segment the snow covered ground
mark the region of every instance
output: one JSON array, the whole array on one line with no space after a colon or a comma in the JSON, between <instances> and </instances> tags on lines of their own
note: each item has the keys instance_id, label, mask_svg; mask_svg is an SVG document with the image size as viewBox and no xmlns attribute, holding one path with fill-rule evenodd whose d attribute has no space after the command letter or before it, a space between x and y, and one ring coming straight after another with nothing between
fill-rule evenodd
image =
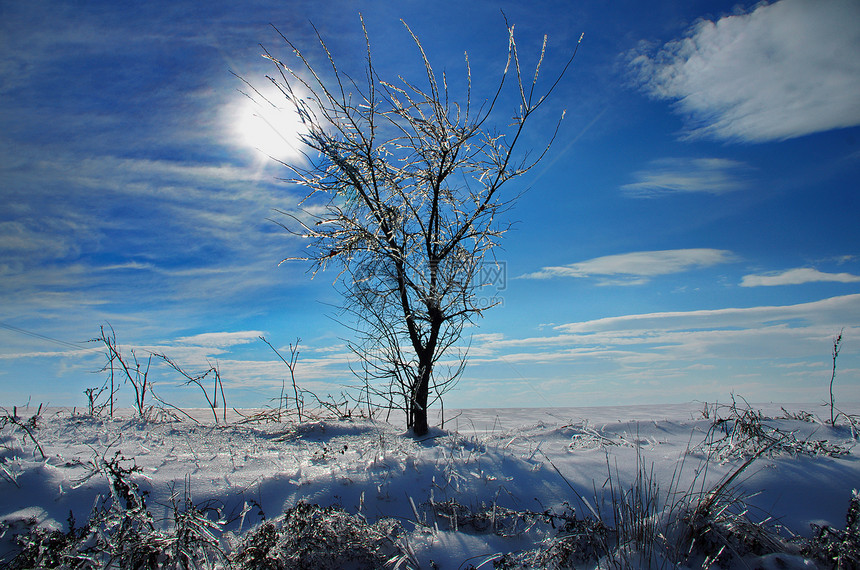
<instances>
[{"instance_id":1,"label":"snow covered ground","mask_svg":"<svg viewBox=\"0 0 860 570\"><path fill-rule=\"evenodd\" d=\"M87 416L69 409L46 408L32 421L36 408L18 408L15 422L8 408L0 439L0 516L4 531L0 561L11 561L13 535L34 522L42 527L67 530L70 512L80 526L98 503L111 497L108 465L139 469L126 476L138 485L157 526L171 526L177 497L188 497L218 523L213 531L225 552L237 547L244 533L303 501L323 506L336 505L371 522L393 517L403 527L397 543L402 556L392 558L391 566L452 569L503 566L503 553L520 553L519 563L528 565L526 553L549 543L565 519L539 518L539 513L564 513L567 505L581 518L599 517L611 528L622 524L615 513L639 481L639 495L655 496L660 508L646 512L658 518L685 496L703 496L763 450L726 488L726 497L742 498L747 519L764 524L786 540L793 534L810 537L813 524L844 529L852 490L860 487L860 469L853 431L844 417L835 428L814 417L829 417L829 410L818 405L751 405L738 401L737 406L697 403L680 405L579 408L446 410L444 426L417 440L405 433L402 424L374 419L321 419L299 422L240 423L240 416L231 411L226 425L214 425L211 410L185 410L199 421L141 421L128 409L112 418ZM739 553L765 567L815 567L796 551L777 559L773 556ZM856 405L842 411L857 415Z\"/></svg>"}]
</instances>

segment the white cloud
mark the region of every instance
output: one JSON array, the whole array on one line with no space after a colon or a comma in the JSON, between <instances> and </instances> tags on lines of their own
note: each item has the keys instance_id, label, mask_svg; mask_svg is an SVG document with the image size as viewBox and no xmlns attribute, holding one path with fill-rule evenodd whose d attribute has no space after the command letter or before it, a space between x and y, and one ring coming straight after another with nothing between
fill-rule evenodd
<instances>
[{"instance_id":1,"label":"white cloud","mask_svg":"<svg viewBox=\"0 0 860 570\"><path fill-rule=\"evenodd\" d=\"M8 263L15 259L23 258L40 260L63 257L72 253L77 253L77 247L65 236L52 235L46 231L44 222L40 224L41 220L35 220L30 225L19 221L8 221L0 222L0 258ZM65 229L72 229L67 223Z\"/></svg>"},{"instance_id":2,"label":"white cloud","mask_svg":"<svg viewBox=\"0 0 860 570\"><path fill-rule=\"evenodd\" d=\"M860 125L860 60L857 56L860 51L860 4L854 0L784 0L771 4L760 4L750 13L723 17L716 21L702 20L692 27L684 38L667 43L656 53L635 53L630 63L644 89L656 98L677 100L677 109L691 119L690 132L692 136L709 136L721 139L757 142L787 139L833 129Z\"/></svg>"},{"instance_id":3,"label":"white cloud","mask_svg":"<svg viewBox=\"0 0 860 570\"><path fill-rule=\"evenodd\" d=\"M204 333L187 337L176 339L177 343L188 345L195 345L203 347L220 348L225 348L236 345L246 344L254 341L264 334L262 331L240 331L236 332L222 332Z\"/></svg>"},{"instance_id":4,"label":"white cloud","mask_svg":"<svg viewBox=\"0 0 860 570\"><path fill-rule=\"evenodd\" d=\"M732 368L727 362L741 360L759 360L784 364L809 357L816 367L826 363L833 334L844 328L845 339L860 336L860 328L851 324L860 322L860 293L793 305L664 312L625 315L564 324L554 327L557 334L527 338L490 338L472 346L478 357L471 362L508 362L581 363L600 361L635 374L693 366L703 370Z\"/></svg>"},{"instance_id":5,"label":"white cloud","mask_svg":"<svg viewBox=\"0 0 860 570\"><path fill-rule=\"evenodd\" d=\"M96 302L117 305L163 304L177 300L199 302L221 299L230 302L254 291L300 279L289 271L276 269L277 263L297 247L297 239L268 221L273 206L287 211L298 201L292 191L276 182L257 182L253 169L237 167L228 163L211 164L168 159L154 160L79 153L72 149L52 153L50 162L34 147L16 147L0 142L0 150L9 152L15 167L0 167L5 184L4 193L12 220L0 223L0 291L14 315L44 314L51 299L56 301L55 311L66 315L68 306L82 306ZM61 289L67 294L62 299L55 293Z\"/></svg>"},{"instance_id":6,"label":"white cloud","mask_svg":"<svg viewBox=\"0 0 860 570\"><path fill-rule=\"evenodd\" d=\"M741 286L746 287L767 286L794 285L815 282L832 282L851 283L860 282L860 276L847 273L825 273L812 268L796 268L778 272L773 272L747 275L742 278Z\"/></svg>"},{"instance_id":7,"label":"white cloud","mask_svg":"<svg viewBox=\"0 0 860 570\"><path fill-rule=\"evenodd\" d=\"M682 272L695 268L711 266L734 261L736 257L729 251L703 248L648 251L605 256L563 266L555 266L545 267L538 271L520 276L520 278L541 279L560 277L568 277L583 278L597 276L624 276L625 280L610 280L603 284L643 284L648 282L648 278L656 276Z\"/></svg>"},{"instance_id":8,"label":"white cloud","mask_svg":"<svg viewBox=\"0 0 860 570\"><path fill-rule=\"evenodd\" d=\"M699 159L665 159L653 161L649 168L635 173L636 182L621 186L623 193L633 197L652 197L671 194L688 193L706 193L718 195L741 189L746 183L738 177L737 172L746 169L745 163L726 159L714 158L703 158Z\"/></svg>"},{"instance_id":9,"label":"white cloud","mask_svg":"<svg viewBox=\"0 0 860 570\"><path fill-rule=\"evenodd\" d=\"M601 331L626 330L691 330L705 328L741 329L768 323L783 323L805 321L810 323L837 324L846 322L860 322L860 294L853 294L825 299L820 301L786 306L767 306L674 312L661 312L611 317L576 323L558 325L555 329L567 333L591 333Z\"/></svg>"}]
</instances>

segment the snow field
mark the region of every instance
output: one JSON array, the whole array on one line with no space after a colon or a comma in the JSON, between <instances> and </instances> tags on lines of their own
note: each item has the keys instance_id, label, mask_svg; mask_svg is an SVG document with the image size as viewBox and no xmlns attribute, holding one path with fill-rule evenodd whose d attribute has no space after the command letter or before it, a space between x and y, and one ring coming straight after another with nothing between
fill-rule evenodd
<instances>
[{"instance_id":1,"label":"snow field","mask_svg":"<svg viewBox=\"0 0 860 570\"><path fill-rule=\"evenodd\" d=\"M0 555L9 556L12 536L34 522L45 528L66 529L70 511L77 521L84 521L100 498L110 495L109 483L97 467L111 457L139 470L132 478L147 494L147 505L159 525L170 526L173 513L172 499L179 488L192 497L194 504L218 509L225 546L235 545L243 533L303 501L323 506L336 505L371 522L389 518L399 521L406 530L398 545L411 556L400 560L401 567L442 568L490 567L505 553L528 551L552 538L558 531L544 521L511 514L561 512L568 506L581 517L596 513L610 527L625 524L617 507L622 493L644 483L660 506L645 516L666 516L665 508L687 495L704 494L743 465L749 454L740 438L733 438L731 421L716 421L726 409L709 411L701 404L612 408L485 409L447 411L444 426L418 441L388 422L366 419L309 421L301 424L276 423L212 425L209 410L188 411L200 421L144 422L126 410L116 418L82 416L66 409L43 409L32 432L45 458L25 431L8 424L0 434L0 519L7 526ZM842 528L852 490L860 486L860 471L851 428L786 418L781 406L754 406L766 428L779 435L781 448L758 458L732 481L732 493L742 499L751 522L780 525L782 535L811 535L810 523ZM806 453L822 440L839 453ZM796 555L781 561L805 568L806 562ZM18 416L26 420L36 409L17 409Z\"/></svg>"}]
</instances>

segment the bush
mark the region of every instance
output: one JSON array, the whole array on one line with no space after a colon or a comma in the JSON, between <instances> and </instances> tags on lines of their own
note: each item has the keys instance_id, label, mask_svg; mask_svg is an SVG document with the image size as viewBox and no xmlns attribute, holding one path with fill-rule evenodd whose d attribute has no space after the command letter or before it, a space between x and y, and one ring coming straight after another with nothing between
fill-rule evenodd
<instances>
[{"instance_id":1,"label":"bush","mask_svg":"<svg viewBox=\"0 0 860 570\"><path fill-rule=\"evenodd\" d=\"M846 516L846 527L844 531L827 526L812 525L814 535L804 546L802 552L806 555L832 568L860 568L860 492L854 489Z\"/></svg>"},{"instance_id":2,"label":"bush","mask_svg":"<svg viewBox=\"0 0 860 570\"><path fill-rule=\"evenodd\" d=\"M102 568L141 569L195 569L212 568L216 561L226 559L218 546L218 540L210 530L219 524L208 518L207 511L193 504L187 486L182 503L173 495L174 520L171 527L165 531L156 529L153 517L146 504L146 494L131 477L141 469L117 453L112 458L98 457L92 463L92 473L84 479L102 473L108 480L112 492L94 508L86 525L78 528L71 512L69 518L69 530L65 532L38 528L33 520L29 531L14 538L19 551L9 564L9 569L42 568L68 568L79 569Z\"/></svg>"},{"instance_id":3,"label":"bush","mask_svg":"<svg viewBox=\"0 0 860 570\"><path fill-rule=\"evenodd\" d=\"M847 455L850 450L848 446L831 443L826 440L799 440L793 432L785 432L769 425L768 420L760 410L755 410L747 404L739 407L733 396L732 406L724 406L715 411L713 422L705 440L692 451L724 461L749 458L763 453L769 455L783 453L794 455L824 455L833 457ZM801 415L790 419L809 420Z\"/></svg>"},{"instance_id":4,"label":"bush","mask_svg":"<svg viewBox=\"0 0 860 570\"><path fill-rule=\"evenodd\" d=\"M360 569L376 569L389 565L401 555L395 540L402 530L399 524L389 518L370 525L362 517L348 514L338 506L322 507L304 502L300 502L276 520L264 522L246 535L231 560L242 568L265 570L285 570L313 568L321 570Z\"/></svg>"}]
</instances>

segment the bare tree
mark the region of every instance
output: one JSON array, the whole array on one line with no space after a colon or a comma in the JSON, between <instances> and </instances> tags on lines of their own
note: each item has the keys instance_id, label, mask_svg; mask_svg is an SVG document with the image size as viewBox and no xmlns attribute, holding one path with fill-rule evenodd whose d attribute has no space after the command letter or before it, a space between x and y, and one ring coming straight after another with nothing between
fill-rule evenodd
<instances>
[{"instance_id":1,"label":"bare tree","mask_svg":"<svg viewBox=\"0 0 860 570\"><path fill-rule=\"evenodd\" d=\"M503 197L500 191L507 182L526 173L542 159L559 129L557 124L545 150L536 157L515 154L527 122L556 87L575 57L576 51L541 94L537 84L545 54L546 36L533 75L524 77L510 25L506 67L490 97L474 107L468 54L465 59L465 96L461 103L450 99L447 76L435 73L416 35L405 25L417 48L425 71L421 86L400 76L394 82L382 78L374 65L367 32L362 19L366 48L366 64L361 82L340 71L323 39L316 33L329 68L319 72L297 47L280 35L298 58L297 69L264 52L278 68L278 75L268 78L295 108L304 124L303 142L309 149L305 162L282 163L292 172L288 180L310 189L298 212L279 212L289 219L280 225L310 241L307 255L294 258L312 262L313 274L332 265L340 271L338 282L346 299L344 309L357 317L354 327L357 339L349 345L361 361L364 375L389 407L406 411L407 426L418 436L428 432L427 406L453 386L465 366L466 347L457 346L466 324L488 307L476 295L485 283L481 278L481 264L496 262L492 252L510 226L498 219L517 197ZM518 108L506 132L488 126L512 74Z\"/></svg>"}]
</instances>

